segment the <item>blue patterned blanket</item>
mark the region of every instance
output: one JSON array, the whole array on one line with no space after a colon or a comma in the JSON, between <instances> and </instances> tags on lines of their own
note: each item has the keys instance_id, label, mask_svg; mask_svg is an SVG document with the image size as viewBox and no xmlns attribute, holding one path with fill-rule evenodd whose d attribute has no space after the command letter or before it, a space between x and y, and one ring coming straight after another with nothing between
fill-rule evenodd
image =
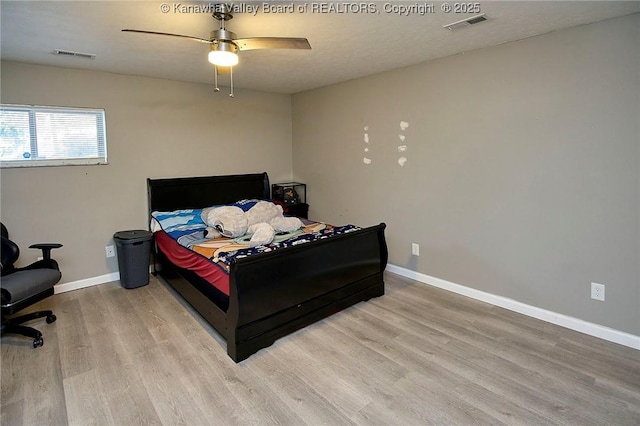
<instances>
[{"instance_id":1,"label":"blue patterned blanket","mask_svg":"<svg viewBox=\"0 0 640 426\"><path fill-rule=\"evenodd\" d=\"M335 226L302 219L304 225L302 229L289 233L276 234L274 241L270 244L252 248L247 244L248 236L232 239L223 237L210 239L204 236L206 225L201 218L202 209L190 209L167 212L153 212L152 231L162 230L184 247L209 259L223 268L227 273L234 259L245 257L253 254L270 252L284 248L307 243L312 241L350 232L361 229L355 225ZM246 211L259 200L243 200L233 204Z\"/></svg>"}]
</instances>

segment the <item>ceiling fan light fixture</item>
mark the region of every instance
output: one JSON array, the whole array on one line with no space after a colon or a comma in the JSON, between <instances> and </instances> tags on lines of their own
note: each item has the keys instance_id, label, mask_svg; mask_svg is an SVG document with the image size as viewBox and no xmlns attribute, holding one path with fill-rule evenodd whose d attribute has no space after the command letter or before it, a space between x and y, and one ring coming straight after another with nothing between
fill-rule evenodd
<instances>
[{"instance_id":1,"label":"ceiling fan light fixture","mask_svg":"<svg viewBox=\"0 0 640 426\"><path fill-rule=\"evenodd\" d=\"M233 66L238 64L238 57L237 52L238 48L235 44L231 42L222 41L211 45L211 50L208 55L209 62L217 66L221 66L226 67Z\"/></svg>"}]
</instances>

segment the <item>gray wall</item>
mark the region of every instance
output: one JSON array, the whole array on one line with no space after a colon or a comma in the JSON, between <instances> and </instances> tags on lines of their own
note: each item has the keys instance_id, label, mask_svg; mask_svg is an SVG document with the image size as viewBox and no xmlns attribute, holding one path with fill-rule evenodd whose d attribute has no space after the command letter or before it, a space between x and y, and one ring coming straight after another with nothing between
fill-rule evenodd
<instances>
[{"instance_id":1,"label":"gray wall","mask_svg":"<svg viewBox=\"0 0 640 426\"><path fill-rule=\"evenodd\" d=\"M129 229L147 229L146 178L208 175L267 171L273 181L289 180L291 176L291 96L237 90L236 99L231 99L224 93L214 94L211 86L6 62L2 62L2 102L6 103L105 108L106 116L109 165L102 166L49 167L1 170L1 219L8 227L13 239L23 247L21 264L36 260L38 252L26 248L31 242L58 241L65 245L54 254L63 271L63 283L91 278L117 271L117 259L105 259L105 246L111 243L114 231Z\"/></svg>"},{"instance_id":2,"label":"gray wall","mask_svg":"<svg viewBox=\"0 0 640 426\"><path fill-rule=\"evenodd\" d=\"M299 94L293 96L293 177L307 183L311 216L335 223L371 224L386 221L391 264L640 336L640 92L639 37L640 18L637 14L460 55ZM606 303L590 300L590 282L606 284ZM411 242L420 243L420 257L411 257ZM397 161L403 155L407 160L403 167ZM403 132L401 122L409 123Z\"/></svg>"}]
</instances>

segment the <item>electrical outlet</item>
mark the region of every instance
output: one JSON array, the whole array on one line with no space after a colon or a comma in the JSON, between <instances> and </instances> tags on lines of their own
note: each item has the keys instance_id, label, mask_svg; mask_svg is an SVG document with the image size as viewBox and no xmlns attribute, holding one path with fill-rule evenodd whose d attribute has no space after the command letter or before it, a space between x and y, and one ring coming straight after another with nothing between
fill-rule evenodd
<instances>
[{"instance_id":1,"label":"electrical outlet","mask_svg":"<svg viewBox=\"0 0 640 426\"><path fill-rule=\"evenodd\" d=\"M412 255L419 256L419 244L415 243L412 243Z\"/></svg>"},{"instance_id":2,"label":"electrical outlet","mask_svg":"<svg viewBox=\"0 0 640 426\"><path fill-rule=\"evenodd\" d=\"M106 255L107 258L110 258L115 256L115 250L113 245L111 245L105 247Z\"/></svg>"},{"instance_id":3,"label":"electrical outlet","mask_svg":"<svg viewBox=\"0 0 640 426\"><path fill-rule=\"evenodd\" d=\"M591 298L595 300L601 301L605 301L605 285L591 282Z\"/></svg>"}]
</instances>

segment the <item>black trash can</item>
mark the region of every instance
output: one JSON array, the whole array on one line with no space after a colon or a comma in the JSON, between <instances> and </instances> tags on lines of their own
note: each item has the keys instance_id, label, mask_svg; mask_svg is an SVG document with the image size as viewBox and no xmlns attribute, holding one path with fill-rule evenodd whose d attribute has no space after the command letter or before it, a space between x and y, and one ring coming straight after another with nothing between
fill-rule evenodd
<instances>
[{"instance_id":1,"label":"black trash can","mask_svg":"<svg viewBox=\"0 0 640 426\"><path fill-rule=\"evenodd\" d=\"M127 289L131 289L143 286L149 284L150 247L151 249L152 232L144 230L128 230L116 232L113 237L117 248L118 262L120 274L120 281L122 286Z\"/></svg>"}]
</instances>

